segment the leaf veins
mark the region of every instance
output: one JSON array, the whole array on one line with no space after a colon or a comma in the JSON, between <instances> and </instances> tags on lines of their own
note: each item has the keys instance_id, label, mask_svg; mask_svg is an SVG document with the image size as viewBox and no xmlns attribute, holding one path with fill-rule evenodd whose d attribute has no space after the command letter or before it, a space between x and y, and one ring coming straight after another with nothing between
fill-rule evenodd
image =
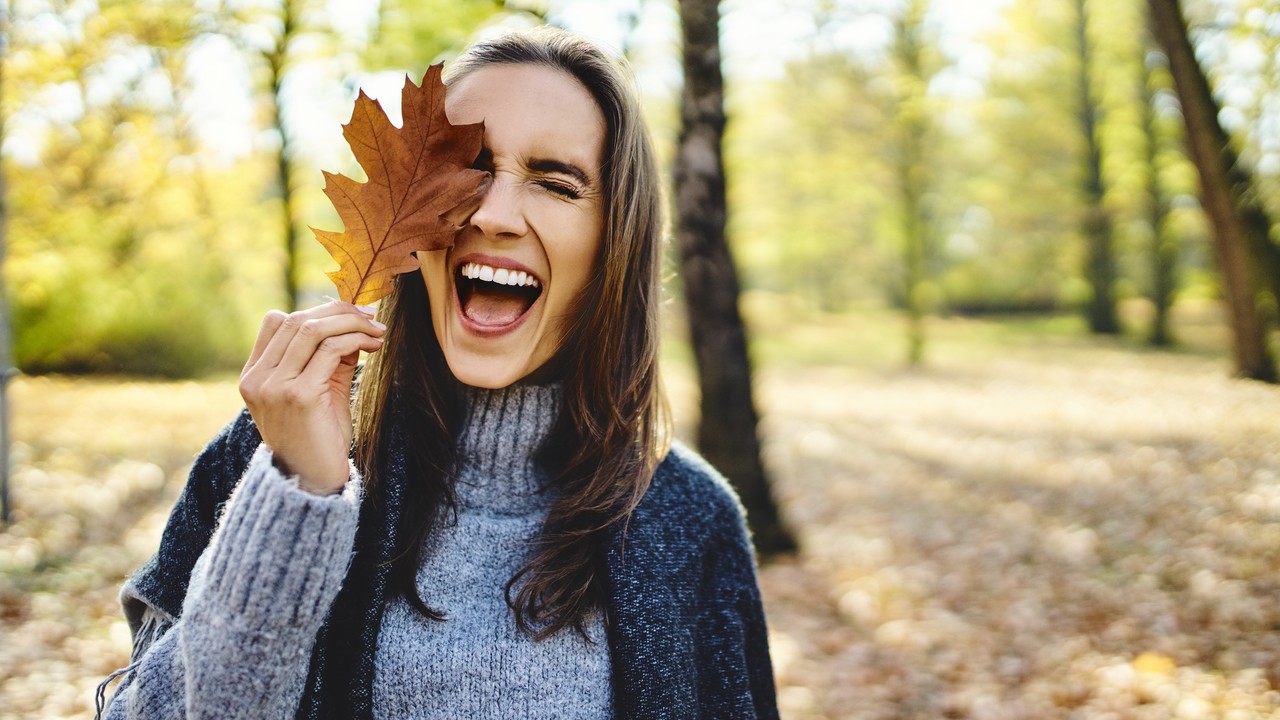
<instances>
[{"instance_id":1,"label":"leaf veins","mask_svg":"<svg viewBox=\"0 0 1280 720\"><path fill-rule=\"evenodd\" d=\"M342 232L311 230L340 267L327 275L333 280L343 301L367 305L389 293L393 276L419 268L412 252L450 248L461 225L454 221L469 214L455 211L474 202L487 180L487 173L471 167L482 146L483 123L452 125L444 112L445 87L441 80L441 64L430 66L419 86L415 86L407 75L402 94L403 127L395 128L378 102L359 91L350 121L343 127L343 134L369 181L361 183L343 175L325 172L325 191L345 226Z\"/></svg>"}]
</instances>

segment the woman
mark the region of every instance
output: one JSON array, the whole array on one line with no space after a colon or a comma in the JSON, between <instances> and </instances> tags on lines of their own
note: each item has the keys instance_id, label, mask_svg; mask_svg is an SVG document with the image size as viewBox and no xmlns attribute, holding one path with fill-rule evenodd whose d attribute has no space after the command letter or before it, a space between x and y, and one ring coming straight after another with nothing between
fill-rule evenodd
<instances>
[{"instance_id":1,"label":"woman","mask_svg":"<svg viewBox=\"0 0 1280 720\"><path fill-rule=\"evenodd\" d=\"M638 104L623 73L595 47L565 32L542 30L479 43L449 67L446 107L452 123L485 122L484 146L476 166L491 173L489 189L450 250L418 253L421 273L401 275L376 314L338 301L292 315L268 314L240 381L248 409L200 454L158 551L121 594L134 636L134 660L107 709L107 717L550 718L749 718L777 716L764 620L741 507L723 480L689 449L669 445L669 420L657 382L657 320L661 257L658 176ZM354 431L349 399L359 351L370 353L356 394Z\"/></svg>"}]
</instances>

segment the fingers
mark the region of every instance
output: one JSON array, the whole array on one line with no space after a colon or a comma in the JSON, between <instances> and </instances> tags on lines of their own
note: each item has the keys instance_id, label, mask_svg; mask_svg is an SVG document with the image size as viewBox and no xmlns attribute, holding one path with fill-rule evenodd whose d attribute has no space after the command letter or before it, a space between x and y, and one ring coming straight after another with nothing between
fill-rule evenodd
<instances>
[{"instance_id":1,"label":"fingers","mask_svg":"<svg viewBox=\"0 0 1280 720\"><path fill-rule=\"evenodd\" d=\"M300 336L304 343L292 356L291 376L299 373L317 346L329 335L346 333L361 327L372 336L380 336L384 328L372 321L371 313L348 303L335 301L303 311L296 312L287 315L279 311L270 311L265 317L249 361L246 365L245 372L255 367L274 368L279 365L291 346ZM345 319L345 322L324 322L331 318Z\"/></svg>"},{"instance_id":2,"label":"fingers","mask_svg":"<svg viewBox=\"0 0 1280 720\"><path fill-rule=\"evenodd\" d=\"M362 314L345 313L305 320L297 328L276 365L274 374L282 380L299 376L316 360L334 357L338 358L361 349L375 350L381 347L381 339L386 327ZM336 361L330 369L336 368Z\"/></svg>"},{"instance_id":3,"label":"fingers","mask_svg":"<svg viewBox=\"0 0 1280 720\"><path fill-rule=\"evenodd\" d=\"M304 386L318 385L324 383L334 376L340 365L347 360L353 366L359 351L372 352L382 347L382 339L362 332L352 332L346 334L330 336L322 340L297 378Z\"/></svg>"},{"instance_id":4,"label":"fingers","mask_svg":"<svg viewBox=\"0 0 1280 720\"><path fill-rule=\"evenodd\" d=\"M261 357L269 342L279 329L288 315L280 310L271 310L265 316L254 343L251 354L245 365L246 370L256 364Z\"/></svg>"},{"instance_id":5,"label":"fingers","mask_svg":"<svg viewBox=\"0 0 1280 720\"><path fill-rule=\"evenodd\" d=\"M289 315L274 310L265 317L240 381L240 392L264 440L273 450L279 460L302 480L331 491L345 481L347 454L351 439L349 394L354 366L361 350L373 352L381 348L386 327L375 321L366 309L337 301Z\"/></svg>"}]
</instances>

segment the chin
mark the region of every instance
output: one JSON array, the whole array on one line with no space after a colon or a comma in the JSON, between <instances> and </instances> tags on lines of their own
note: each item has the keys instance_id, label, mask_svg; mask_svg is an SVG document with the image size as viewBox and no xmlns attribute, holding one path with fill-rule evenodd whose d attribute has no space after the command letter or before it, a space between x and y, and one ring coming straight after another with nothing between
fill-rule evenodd
<instances>
[{"instance_id":1,"label":"chin","mask_svg":"<svg viewBox=\"0 0 1280 720\"><path fill-rule=\"evenodd\" d=\"M497 389L509 386L521 380L530 374L530 370L525 363L508 358L472 358L469 353L453 352L446 346L444 350L445 358L451 372L457 380L465 385L487 389Z\"/></svg>"}]
</instances>

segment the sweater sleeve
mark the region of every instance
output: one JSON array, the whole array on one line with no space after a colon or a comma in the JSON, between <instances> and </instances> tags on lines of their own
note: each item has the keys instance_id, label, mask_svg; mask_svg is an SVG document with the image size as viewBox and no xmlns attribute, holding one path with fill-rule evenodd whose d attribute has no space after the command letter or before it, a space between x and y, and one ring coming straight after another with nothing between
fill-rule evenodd
<instances>
[{"instance_id":1,"label":"sweater sleeve","mask_svg":"<svg viewBox=\"0 0 1280 720\"><path fill-rule=\"evenodd\" d=\"M243 718L292 717L303 692L315 637L344 579L353 548L362 485L356 470L341 494L325 497L308 494L274 468L269 447L260 445L228 504L213 539L196 564L179 619L170 617L158 609L125 600L135 638L134 660L106 711L106 718Z\"/></svg>"},{"instance_id":2,"label":"sweater sleeve","mask_svg":"<svg viewBox=\"0 0 1280 720\"><path fill-rule=\"evenodd\" d=\"M704 558L704 602L697 625L700 665L698 679L701 702L700 717L776 720L778 716L775 686L769 650L766 623L756 572L755 557L744 521L739 514L730 525L730 530L716 537Z\"/></svg>"}]
</instances>

